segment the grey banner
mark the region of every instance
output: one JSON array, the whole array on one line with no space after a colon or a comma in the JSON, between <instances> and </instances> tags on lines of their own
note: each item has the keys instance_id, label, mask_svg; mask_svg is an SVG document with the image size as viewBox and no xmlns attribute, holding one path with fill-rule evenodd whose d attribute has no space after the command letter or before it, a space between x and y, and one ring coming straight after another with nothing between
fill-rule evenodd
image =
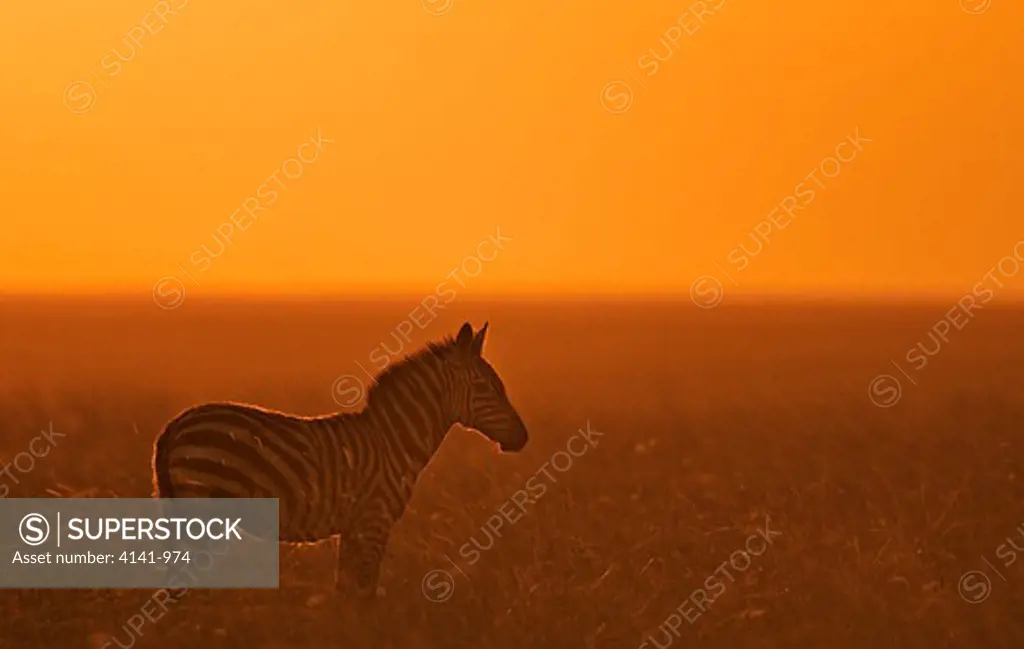
<instances>
[{"instance_id":1,"label":"grey banner","mask_svg":"<svg viewBox=\"0 0 1024 649\"><path fill-rule=\"evenodd\" d=\"M84 498L13 499L0 499L0 588L277 588L279 583L278 504L277 499L106 499Z\"/></svg>"}]
</instances>

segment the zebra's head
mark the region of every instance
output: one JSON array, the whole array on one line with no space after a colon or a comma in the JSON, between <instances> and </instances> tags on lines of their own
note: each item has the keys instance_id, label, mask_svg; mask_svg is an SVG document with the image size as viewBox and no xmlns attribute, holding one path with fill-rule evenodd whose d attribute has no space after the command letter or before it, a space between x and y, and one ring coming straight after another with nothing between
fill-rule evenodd
<instances>
[{"instance_id":1,"label":"zebra's head","mask_svg":"<svg viewBox=\"0 0 1024 649\"><path fill-rule=\"evenodd\" d=\"M528 434L524 423L508 399L504 385L494 368L482 357L482 350L488 324L484 325L478 332L474 333L471 325L467 322L461 328L455 340L454 350L461 376L465 379L461 402L457 415L461 424L477 431L498 444L502 451L521 451L528 441Z\"/></svg>"}]
</instances>

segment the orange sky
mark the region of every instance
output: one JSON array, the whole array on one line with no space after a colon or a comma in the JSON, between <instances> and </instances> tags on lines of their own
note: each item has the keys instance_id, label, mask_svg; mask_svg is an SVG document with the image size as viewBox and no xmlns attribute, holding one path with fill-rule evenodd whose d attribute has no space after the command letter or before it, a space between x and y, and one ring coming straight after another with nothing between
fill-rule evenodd
<instances>
[{"instance_id":1,"label":"orange sky","mask_svg":"<svg viewBox=\"0 0 1024 649\"><path fill-rule=\"evenodd\" d=\"M313 0L293 3L120 0L102 3L41 0L7 3L0 29L4 211L0 253L0 290L17 292L150 291L157 279L175 276L198 292L266 291L431 290L498 228L509 240L465 280L465 291L687 291L699 275L729 276L742 291L949 291L968 290L1024 237L1021 187L1024 102L1024 6L1012 0L962 0L973 15L951 0L768 3L742 0L691 2L509 2L454 0L444 15L431 15L418 0L382 3ZM751 233L846 138L858 130L869 142L839 169L740 270L739 243L756 250ZM250 218L242 206L318 129L331 141L278 194ZM224 251L214 237L237 209L241 215ZM625 107L618 79L632 86L632 103ZM677 41L670 59L662 40L667 33ZM662 57L655 69L648 47Z\"/></svg>"}]
</instances>

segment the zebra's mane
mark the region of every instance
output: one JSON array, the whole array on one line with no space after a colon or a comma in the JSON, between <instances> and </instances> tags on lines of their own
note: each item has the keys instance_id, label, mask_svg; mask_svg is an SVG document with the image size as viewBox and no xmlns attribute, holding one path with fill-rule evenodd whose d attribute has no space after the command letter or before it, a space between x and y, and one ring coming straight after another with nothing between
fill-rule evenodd
<instances>
[{"instance_id":1,"label":"zebra's mane","mask_svg":"<svg viewBox=\"0 0 1024 649\"><path fill-rule=\"evenodd\" d=\"M410 374L410 369L432 358L444 359L450 354L455 345L455 339L451 336L446 336L439 341L427 343L425 347L391 364L375 377L375 383L368 389L366 402L368 407L373 403L374 394L385 394L407 378Z\"/></svg>"}]
</instances>

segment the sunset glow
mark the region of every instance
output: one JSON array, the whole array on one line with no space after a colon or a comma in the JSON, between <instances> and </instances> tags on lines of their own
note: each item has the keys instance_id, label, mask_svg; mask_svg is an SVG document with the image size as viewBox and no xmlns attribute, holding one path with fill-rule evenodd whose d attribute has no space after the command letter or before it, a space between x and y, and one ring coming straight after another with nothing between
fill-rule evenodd
<instances>
[{"instance_id":1,"label":"sunset glow","mask_svg":"<svg viewBox=\"0 0 1024 649\"><path fill-rule=\"evenodd\" d=\"M49 1L11 4L0 27L0 87L8 114L0 128L6 213L0 247L0 290L18 293L147 292L167 277L195 294L430 291L456 271L466 293L686 292L705 274L740 292L912 293L968 291L1008 255L1024 260L1019 174L1024 102L1018 81L1024 74L1024 10L1018 3L992 0L830 3L799 0L787 6L726 0L686 3L491 3L474 0L395 4L316 2L285 6L263 0L240 4L139 0L102 4ZM1017 273L1002 272L1009 293L1024 287Z\"/></svg>"}]
</instances>

